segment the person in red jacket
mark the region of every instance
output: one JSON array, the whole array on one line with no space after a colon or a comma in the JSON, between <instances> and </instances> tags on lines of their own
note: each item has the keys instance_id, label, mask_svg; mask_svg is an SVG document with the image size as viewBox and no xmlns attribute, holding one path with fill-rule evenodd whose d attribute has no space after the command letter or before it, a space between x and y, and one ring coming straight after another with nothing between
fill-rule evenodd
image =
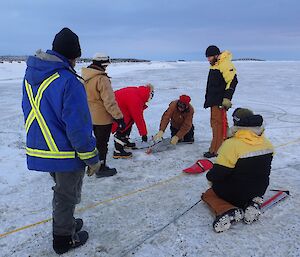
<instances>
[{"instance_id":1,"label":"person in red jacket","mask_svg":"<svg viewBox=\"0 0 300 257\"><path fill-rule=\"evenodd\" d=\"M114 137L115 149L113 156L113 158L128 158L132 157L132 153L124 151L124 147L129 148L135 148L135 143L129 142L129 137L133 124L135 123L143 142L147 142L147 129L143 114L144 110L147 108L147 104L153 97L154 93L154 89L151 84L147 84L142 86L132 86L123 88L115 91L115 97L119 107L123 113L124 121L126 125L125 129L122 130L118 129L118 125L115 121L112 128L112 133L115 133Z\"/></svg>"}]
</instances>

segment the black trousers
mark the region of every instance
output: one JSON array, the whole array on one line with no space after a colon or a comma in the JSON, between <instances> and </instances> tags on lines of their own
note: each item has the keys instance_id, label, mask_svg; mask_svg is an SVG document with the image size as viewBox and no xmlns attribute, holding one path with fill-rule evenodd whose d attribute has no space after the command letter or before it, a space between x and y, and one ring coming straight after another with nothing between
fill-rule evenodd
<instances>
[{"instance_id":1,"label":"black trousers","mask_svg":"<svg viewBox=\"0 0 300 257\"><path fill-rule=\"evenodd\" d=\"M126 129L127 130L120 132L122 131L117 130L115 136L118 138L128 137L127 138L131 135L130 134L132 129L132 125L130 126Z\"/></svg>"},{"instance_id":2,"label":"black trousers","mask_svg":"<svg viewBox=\"0 0 300 257\"><path fill-rule=\"evenodd\" d=\"M106 158L108 150L108 144L111 132L112 126L112 124L109 124L105 125L93 125L93 128L94 134L96 138L96 146L98 150L99 154L99 158L101 162L102 160L105 166L106 160Z\"/></svg>"},{"instance_id":3,"label":"black trousers","mask_svg":"<svg viewBox=\"0 0 300 257\"><path fill-rule=\"evenodd\" d=\"M186 141L189 142L194 140L194 125L192 125L192 127L186 135L184 136L182 141ZM173 128L175 127L170 126L171 134L172 137L176 135L179 130L180 129Z\"/></svg>"}]
</instances>

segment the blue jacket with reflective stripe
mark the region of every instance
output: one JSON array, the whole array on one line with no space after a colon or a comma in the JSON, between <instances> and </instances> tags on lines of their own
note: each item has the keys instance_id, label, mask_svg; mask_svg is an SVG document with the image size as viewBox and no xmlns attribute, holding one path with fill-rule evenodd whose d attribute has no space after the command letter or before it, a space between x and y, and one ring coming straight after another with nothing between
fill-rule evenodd
<instances>
[{"instance_id":1,"label":"blue jacket with reflective stripe","mask_svg":"<svg viewBox=\"0 0 300 257\"><path fill-rule=\"evenodd\" d=\"M23 84L23 93L22 106L25 122L32 108L25 87L25 79L30 84L35 98L40 85L43 81L58 71L59 78L55 79L44 92L40 104L40 111L59 151L65 151L83 153L93 152L95 148L95 140L92 134L92 124L87 102L85 90L83 85L77 78L74 71L66 58L53 51L48 50L46 53L40 51L34 56L30 56L27 61L27 67ZM69 172L82 170L88 164L95 164L98 160L98 155L94 154L90 158L82 161L76 153L75 158L61 159L36 157L27 155L27 161L28 169L49 172ZM38 123L36 118L32 123L27 133L26 146L31 149L50 151Z\"/></svg>"}]
</instances>

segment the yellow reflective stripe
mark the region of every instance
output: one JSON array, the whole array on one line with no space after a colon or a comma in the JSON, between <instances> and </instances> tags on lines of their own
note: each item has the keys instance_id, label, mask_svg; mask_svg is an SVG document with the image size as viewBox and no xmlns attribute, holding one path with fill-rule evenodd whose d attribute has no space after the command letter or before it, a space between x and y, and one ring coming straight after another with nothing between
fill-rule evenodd
<instances>
[{"instance_id":1,"label":"yellow reflective stripe","mask_svg":"<svg viewBox=\"0 0 300 257\"><path fill-rule=\"evenodd\" d=\"M50 77L43 82L40 87L38 91L36 99L34 101L33 93L31 87L25 79L25 85L29 100L32 107L32 111L34 112L35 119L36 118L41 130L43 135L50 150L51 151L58 152L58 149L56 145L48 127L37 105L40 105L42 94L52 81L59 77L59 73L56 73ZM34 119L31 118L27 124L27 119L26 121L27 125L31 125ZM26 127L27 133L30 127Z\"/></svg>"},{"instance_id":2,"label":"yellow reflective stripe","mask_svg":"<svg viewBox=\"0 0 300 257\"><path fill-rule=\"evenodd\" d=\"M37 93L37 95L34 102L36 103L37 108L41 107L40 106L40 102L41 102L42 95L45 90L50 84L51 83L60 76L58 73L56 73L54 74L48 78L41 84ZM26 133L27 133L31 125L35 118L34 112L32 109L29 114L25 123L25 125ZM27 80L26 82L28 83Z\"/></svg>"},{"instance_id":3,"label":"yellow reflective stripe","mask_svg":"<svg viewBox=\"0 0 300 257\"><path fill-rule=\"evenodd\" d=\"M35 102L38 109L40 106L40 104L43 93L52 82L60 76L58 73L55 73L44 81L43 82L40 86L37 93L35 100Z\"/></svg>"},{"instance_id":4,"label":"yellow reflective stripe","mask_svg":"<svg viewBox=\"0 0 300 257\"><path fill-rule=\"evenodd\" d=\"M31 106L41 130L43 135L50 150L51 151L58 151L58 149L47 126L44 119L39 110L36 106L34 102L33 93L31 88L27 81L25 81L26 90L30 101Z\"/></svg>"},{"instance_id":5,"label":"yellow reflective stripe","mask_svg":"<svg viewBox=\"0 0 300 257\"><path fill-rule=\"evenodd\" d=\"M227 83L225 89L226 90L230 88L231 81Z\"/></svg>"},{"instance_id":6,"label":"yellow reflective stripe","mask_svg":"<svg viewBox=\"0 0 300 257\"><path fill-rule=\"evenodd\" d=\"M66 159L75 158L75 152L73 151L56 151L58 152L42 150L34 149L26 147L26 154L30 156L44 158L61 159Z\"/></svg>"},{"instance_id":7,"label":"yellow reflective stripe","mask_svg":"<svg viewBox=\"0 0 300 257\"><path fill-rule=\"evenodd\" d=\"M35 118L34 112L35 111L31 110L26 120L25 125L26 133L28 133L28 131L31 125Z\"/></svg>"},{"instance_id":8,"label":"yellow reflective stripe","mask_svg":"<svg viewBox=\"0 0 300 257\"><path fill-rule=\"evenodd\" d=\"M77 152L78 155L80 159L84 160L89 159L94 157L98 154L98 150L95 148L92 152L88 152L82 153Z\"/></svg>"}]
</instances>

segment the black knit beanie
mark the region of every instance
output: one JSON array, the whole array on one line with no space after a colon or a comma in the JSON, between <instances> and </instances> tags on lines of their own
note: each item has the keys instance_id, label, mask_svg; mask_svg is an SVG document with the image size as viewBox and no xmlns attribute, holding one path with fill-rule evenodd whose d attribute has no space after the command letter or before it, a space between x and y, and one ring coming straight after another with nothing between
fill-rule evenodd
<instances>
[{"instance_id":1,"label":"black knit beanie","mask_svg":"<svg viewBox=\"0 0 300 257\"><path fill-rule=\"evenodd\" d=\"M217 46L213 45L212 45L207 48L205 53L206 57L208 57L218 55L220 54L220 50Z\"/></svg>"},{"instance_id":2,"label":"black knit beanie","mask_svg":"<svg viewBox=\"0 0 300 257\"><path fill-rule=\"evenodd\" d=\"M234 124L235 126L246 127L253 127L262 126L263 122L263 117L260 115L255 115L251 110L244 108L236 108L232 115Z\"/></svg>"},{"instance_id":3,"label":"black knit beanie","mask_svg":"<svg viewBox=\"0 0 300 257\"><path fill-rule=\"evenodd\" d=\"M57 35L56 33L54 40L52 44L52 49L62 55L68 59L75 59L81 56L81 50L78 36L68 28L63 28Z\"/></svg>"}]
</instances>

